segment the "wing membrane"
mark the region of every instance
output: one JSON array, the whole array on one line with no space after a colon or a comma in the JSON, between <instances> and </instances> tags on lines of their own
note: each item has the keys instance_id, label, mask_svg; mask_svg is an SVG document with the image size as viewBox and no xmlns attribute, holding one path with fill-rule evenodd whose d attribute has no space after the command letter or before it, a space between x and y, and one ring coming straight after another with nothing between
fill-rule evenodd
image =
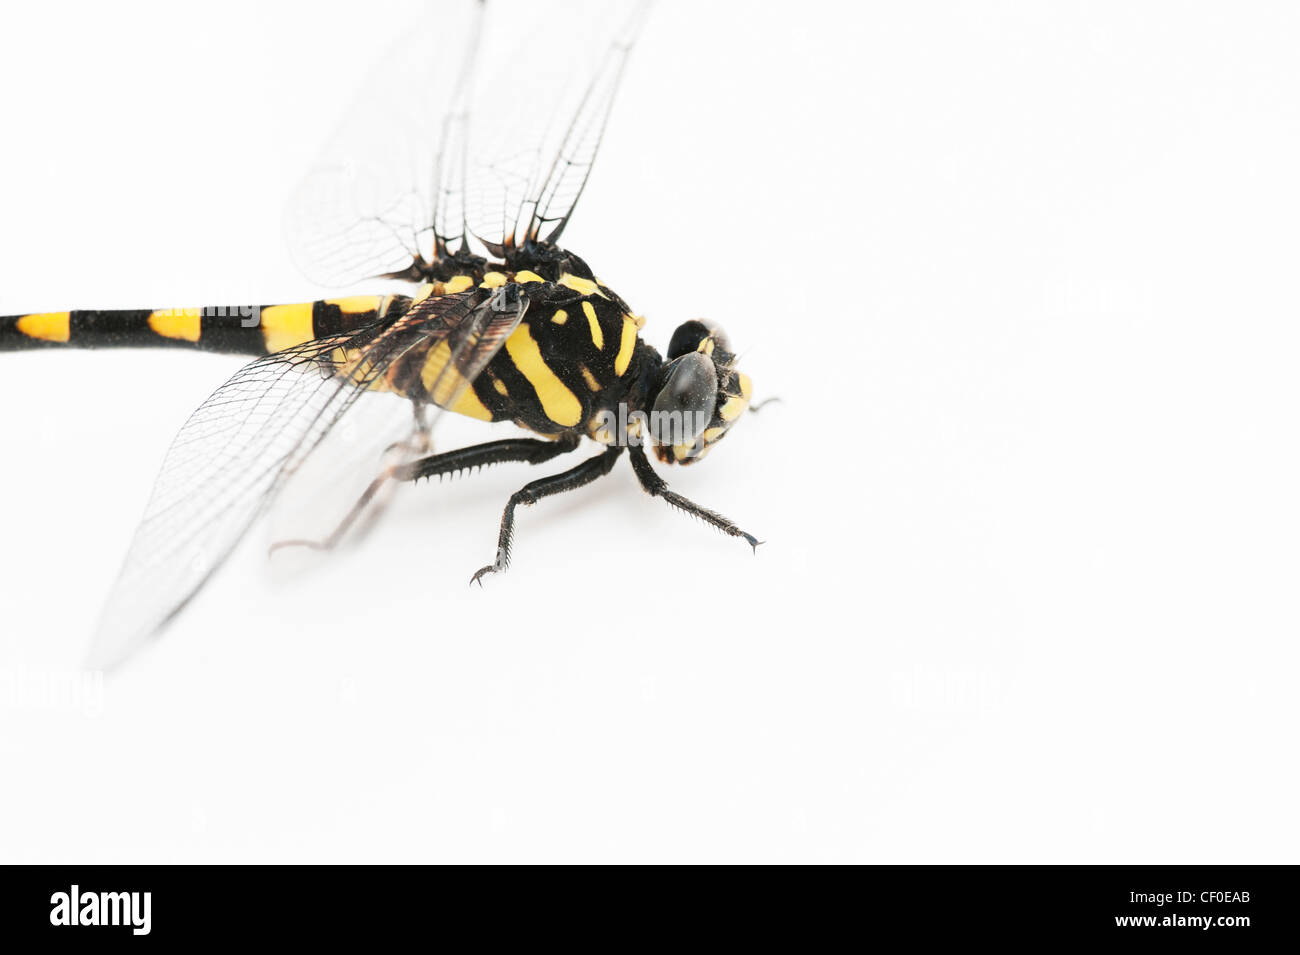
<instances>
[{"instance_id":1,"label":"wing membrane","mask_svg":"<svg viewBox=\"0 0 1300 955\"><path fill-rule=\"evenodd\" d=\"M375 275L419 279L431 263L461 249L498 256L529 238L559 238L591 172L618 83L649 4L635 0L599 3L565 0L553 3L442 3L387 53L310 175L295 193L286 216L286 231L298 262L311 279L327 285L347 285Z\"/></svg>"},{"instance_id":2,"label":"wing membrane","mask_svg":"<svg viewBox=\"0 0 1300 955\"><path fill-rule=\"evenodd\" d=\"M555 241L563 231L588 179L628 56L648 4L624 0L614 3L515 6L484 19L484 3L443 3L382 60L348 117L292 200L285 224L299 263L311 278L339 286L376 275L420 279L438 262L461 251L502 256L527 241ZM110 599L92 650L95 664L112 666L158 630L186 604L225 560L280 490L361 396L400 377L415 400L449 408L464 393L519 323L528 305L522 287L510 283L492 293L482 289L416 301L402 317L297 346L250 363L213 394L186 423L169 452Z\"/></svg>"},{"instance_id":3,"label":"wing membrane","mask_svg":"<svg viewBox=\"0 0 1300 955\"><path fill-rule=\"evenodd\" d=\"M115 666L168 622L219 568L283 485L360 397L373 387L383 388L386 374L408 357L445 344L451 358L435 383L456 368L462 379L450 392L453 400L492 357L521 318L528 300L513 284L490 294L482 289L426 300L400 318L296 346L249 363L221 387L190 417L168 451L152 495L105 608L92 649L93 666Z\"/></svg>"},{"instance_id":4,"label":"wing membrane","mask_svg":"<svg viewBox=\"0 0 1300 955\"><path fill-rule=\"evenodd\" d=\"M405 270L416 259L426 260L433 254L435 221L452 241L463 231L462 188L468 107L484 4L462 1L431 4L423 17L403 30L401 38L383 52L310 171L291 197L285 216L286 239L298 265L311 281L338 288L378 275Z\"/></svg>"},{"instance_id":5,"label":"wing membrane","mask_svg":"<svg viewBox=\"0 0 1300 955\"><path fill-rule=\"evenodd\" d=\"M596 72L583 92L581 102L568 127L552 164L533 199L525 206L524 213L532 212L527 236L530 240L557 241L568 221L590 175L628 58L648 11L648 3L638 3L633 8L612 42L604 52Z\"/></svg>"}]
</instances>

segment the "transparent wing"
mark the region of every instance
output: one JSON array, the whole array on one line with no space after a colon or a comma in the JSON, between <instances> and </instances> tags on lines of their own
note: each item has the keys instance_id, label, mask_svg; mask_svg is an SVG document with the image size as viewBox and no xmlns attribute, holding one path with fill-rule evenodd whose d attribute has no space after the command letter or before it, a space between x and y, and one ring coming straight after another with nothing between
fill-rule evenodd
<instances>
[{"instance_id":1,"label":"transparent wing","mask_svg":"<svg viewBox=\"0 0 1300 955\"><path fill-rule=\"evenodd\" d=\"M567 224L590 175L629 56L649 8L648 0L633 3L607 4L585 16L586 29L570 33L571 55L560 58L553 47L534 46L532 52L545 58L530 69L530 75L555 74L550 87L554 92L551 103L530 99L531 128L525 130L519 122L508 125L494 122L490 110L478 110L473 134L475 147L468 180L475 187L468 192L469 229L496 256L525 241L556 242ZM492 205L494 196L501 203L495 210Z\"/></svg>"},{"instance_id":2,"label":"transparent wing","mask_svg":"<svg viewBox=\"0 0 1300 955\"><path fill-rule=\"evenodd\" d=\"M393 395L374 391L363 394L279 489L260 524L266 529L258 542L266 544L271 557L268 581L288 581L299 573L318 566L325 556L319 549L276 546L287 541L326 541L331 537L380 471L434 450L408 402L395 401ZM388 503L403 489L391 484L374 495L374 500L346 535L346 542L356 543L367 534Z\"/></svg>"},{"instance_id":3,"label":"transparent wing","mask_svg":"<svg viewBox=\"0 0 1300 955\"><path fill-rule=\"evenodd\" d=\"M429 5L428 13L402 31L400 38L381 54L344 117L325 144L318 159L291 197L285 216L286 240L299 268L312 280L326 286L346 286L370 277L399 271L434 254L434 219L444 224L449 240L461 230L460 198L466 135L467 102L483 16L483 3L450 0Z\"/></svg>"},{"instance_id":4,"label":"transparent wing","mask_svg":"<svg viewBox=\"0 0 1300 955\"><path fill-rule=\"evenodd\" d=\"M426 359L434 348L446 348L448 356L429 393L442 386L453 401L481 370L521 318L528 302L517 285L509 285L491 294L482 289L420 301L401 318L293 347L251 362L220 388L194 413L173 442L106 607L92 647L91 665L109 668L127 657L178 613L225 560L281 488L363 393L382 387L409 362Z\"/></svg>"},{"instance_id":5,"label":"transparent wing","mask_svg":"<svg viewBox=\"0 0 1300 955\"><path fill-rule=\"evenodd\" d=\"M547 2L440 3L383 58L314 169L293 196L286 218L287 237L300 265L311 278L326 285L347 285L375 275L419 279L433 262L459 250L498 255L528 238L556 238L567 222L591 170L626 59L638 32L648 4L635 1L554 0Z\"/></svg>"}]
</instances>

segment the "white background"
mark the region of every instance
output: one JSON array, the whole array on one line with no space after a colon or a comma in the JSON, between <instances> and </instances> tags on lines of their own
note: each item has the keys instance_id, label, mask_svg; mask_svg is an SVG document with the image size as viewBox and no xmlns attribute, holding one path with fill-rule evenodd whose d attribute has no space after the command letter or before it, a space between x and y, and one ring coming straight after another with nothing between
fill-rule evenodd
<instances>
[{"instance_id":1,"label":"white background","mask_svg":"<svg viewBox=\"0 0 1300 955\"><path fill-rule=\"evenodd\" d=\"M702 466L667 473L678 490L724 512L767 541L757 555L644 497L625 466L598 487L521 512L515 567L480 591L465 582L492 555L501 505L531 474L521 465L407 493L372 536L301 574L275 573L257 537L151 649L102 683L72 681L169 437L238 359L173 352L2 355L0 610L0 861L58 862L309 860L1295 862L1296 581L1300 566L1296 261L1300 261L1300 22L1293 4L1088 3L660 5L635 53L599 165L566 241L650 320L645 334L662 348L679 320L705 314L725 324L760 392L786 401L742 423ZM318 298L283 251L280 210L366 69L412 13L413 4L138 4L5 7L0 65L0 312ZM451 443L484 439L486 427L458 420L445 431Z\"/></svg>"}]
</instances>

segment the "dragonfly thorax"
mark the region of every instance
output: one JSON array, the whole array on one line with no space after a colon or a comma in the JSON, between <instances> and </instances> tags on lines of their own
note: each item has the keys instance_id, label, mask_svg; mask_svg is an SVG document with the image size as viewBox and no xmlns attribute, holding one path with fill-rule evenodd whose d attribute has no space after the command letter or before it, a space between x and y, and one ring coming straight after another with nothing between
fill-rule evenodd
<instances>
[{"instance_id":1,"label":"dragonfly thorax","mask_svg":"<svg viewBox=\"0 0 1300 955\"><path fill-rule=\"evenodd\" d=\"M633 314L621 297L596 279L581 258L555 248L495 261L461 259L464 270L424 284L411 299L407 313L417 317L422 310L456 298L485 303L510 298L526 304L520 320L486 364L466 383L458 378L460 355L454 349L438 347L413 355L398 367L388 387L407 397L485 421L510 421L544 436L586 436L606 444L622 443L604 424L646 409L649 391L663 362L658 353L639 339L644 320Z\"/></svg>"},{"instance_id":2,"label":"dragonfly thorax","mask_svg":"<svg viewBox=\"0 0 1300 955\"><path fill-rule=\"evenodd\" d=\"M581 258L559 248L537 244L508 254L500 261L465 256L457 261L465 269L424 285L416 299L517 285L529 302L523 320L469 391L447 408L489 421L508 420L549 437L567 433L586 436L606 445L647 440L661 462L688 464L701 460L747 408L753 389L749 378L735 369L736 358L722 329L700 320L686 321L673 334L666 359L638 337L644 323L613 290L599 281Z\"/></svg>"}]
</instances>

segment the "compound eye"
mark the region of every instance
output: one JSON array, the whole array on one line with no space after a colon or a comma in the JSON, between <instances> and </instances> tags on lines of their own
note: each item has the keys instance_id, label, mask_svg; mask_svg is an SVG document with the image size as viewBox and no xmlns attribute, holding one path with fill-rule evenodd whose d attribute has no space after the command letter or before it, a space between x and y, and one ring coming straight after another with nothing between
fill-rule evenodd
<instances>
[{"instance_id":1,"label":"compound eye","mask_svg":"<svg viewBox=\"0 0 1300 955\"><path fill-rule=\"evenodd\" d=\"M698 320L691 320L680 325L674 332L669 345L667 357L671 361L691 352L695 352L700 344L710 333L709 328L702 322Z\"/></svg>"},{"instance_id":2,"label":"compound eye","mask_svg":"<svg viewBox=\"0 0 1300 955\"><path fill-rule=\"evenodd\" d=\"M663 445L676 445L694 442L707 427L713 415L717 397L718 385L716 370L711 359L699 352L691 352L669 363L664 382L654 403L650 420L650 430L656 442Z\"/></svg>"}]
</instances>

